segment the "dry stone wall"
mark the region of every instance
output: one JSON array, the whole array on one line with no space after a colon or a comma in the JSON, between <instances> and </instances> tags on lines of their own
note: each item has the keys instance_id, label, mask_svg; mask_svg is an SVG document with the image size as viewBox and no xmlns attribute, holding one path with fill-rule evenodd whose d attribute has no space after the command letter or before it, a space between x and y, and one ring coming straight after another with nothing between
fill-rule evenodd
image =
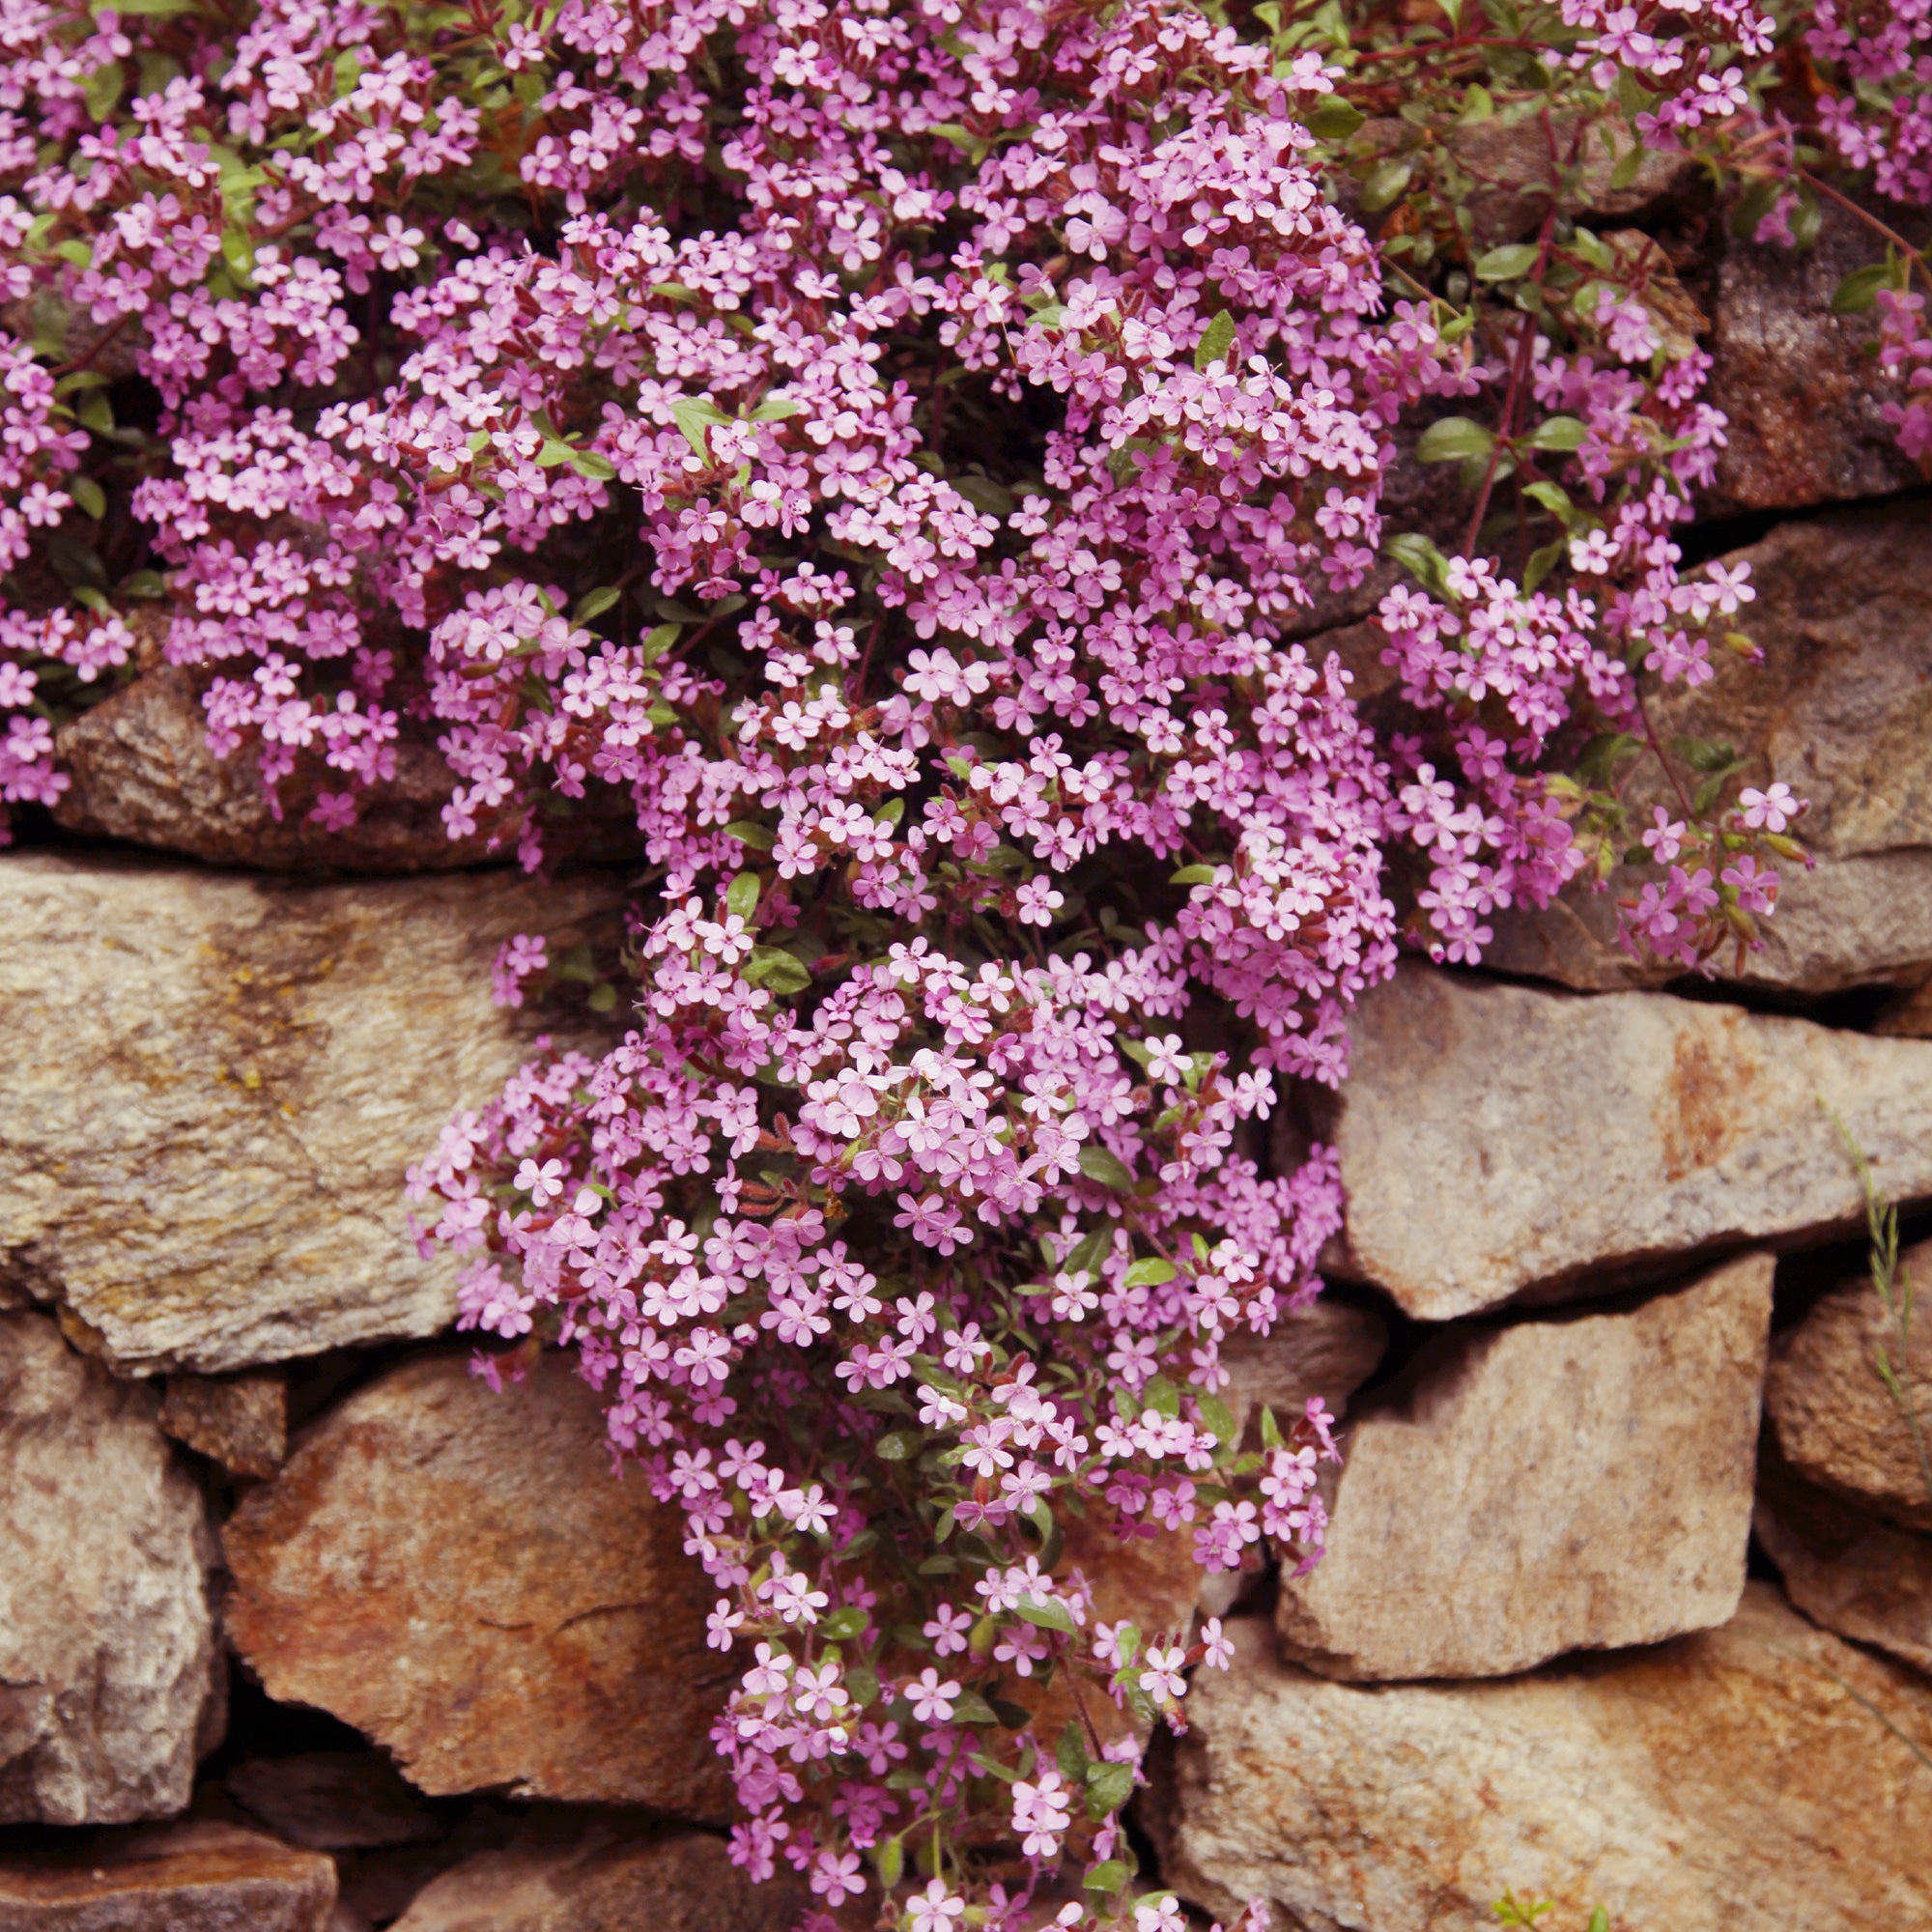
<instances>
[{"instance_id":1,"label":"dry stone wall","mask_svg":"<svg viewBox=\"0 0 1932 1932\"><path fill-rule=\"evenodd\" d=\"M1236 1666L1201 1678L1139 1809L1165 1881L1207 1912L1262 1897L1301 1932L1475 1932L1504 1889L1553 1899L1565 1929L1603 1904L1619 1932L1833 1932L1932 1924L1932 1309L1903 1335L1861 1264L1864 1202L1842 1127L1919 1236L1932 1231L1932 510L1911 484L1861 386L1868 323L1820 317L1840 240L1831 225L1810 262L1733 244L1709 278L1716 396L1733 415L1719 507L1791 515L1749 544L1763 669L1728 664L1657 721L1671 735L1733 734L1749 778L1807 793L1816 869L1791 878L1767 950L1704 984L1666 980L1613 947L1608 895L1504 916L1482 972L1408 963L1356 1015L1353 1077L1337 1099L1297 1095L1281 1145L1316 1135L1337 1148L1350 1201L1324 1300L1229 1356L1237 1416L1323 1397L1346 1425L1326 1559L1306 1575L1203 1579L1172 1536L1117 1554L1073 1539L1105 1610L1165 1628L1228 1616ZM595 1397L557 1357L525 1350L500 1394L475 1378L449 1331L453 1269L412 1240L402 1177L450 1115L486 1100L541 1030L599 1023L490 1005L489 958L515 930L569 945L617 919L622 878L583 868L537 886L440 836L434 754L412 745L349 847L323 854L202 746L185 677L147 661L139 679L69 730L64 845L0 856L0 1932L783 1932L799 1901L743 1886L722 1849L727 1798L706 1737L727 1683L674 1512L609 1470ZM1392 701L1368 613L1380 578L1306 614L1372 707ZM1675 168L1652 156L1605 222L1638 220L1684 190ZM1433 475L1412 464L1395 478L1391 517L1430 527ZM1904 1258L1932 1290L1932 1241Z\"/></svg>"}]
</instances>

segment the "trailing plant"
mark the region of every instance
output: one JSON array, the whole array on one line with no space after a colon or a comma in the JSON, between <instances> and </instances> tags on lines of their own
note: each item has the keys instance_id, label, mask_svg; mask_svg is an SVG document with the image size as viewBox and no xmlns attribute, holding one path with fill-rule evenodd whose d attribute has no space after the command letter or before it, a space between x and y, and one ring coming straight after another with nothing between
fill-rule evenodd
<instances>
[{"instance_id":1,"label":"trailing plant","mask_svg":"<svg viewBox=\"0 0 1932 1932\"><path fill-rule=\"evenodd\" d=\"M1597 211L1633 204L1648 156L1680 152L1719 183L1755 234L1804 243L1822 197L1920 196L1917 13L1564 5L1161 7L1151 0L468 0L445 6L149 0L118 12L15 0L0 125L5 410L0 786L14 803L58 799L54 726L158 657L195 675L217 751L253 761L278 809L346 832L408 734L435 737L453 773L446 826L539 866L622 834L639 868L620 1036L607 1052L546 1051L412 1173L431 1240L464 1251L463 1321L500 1349L571 1346L719 1589L712 1638L745 1666L716 1737L737 1778L739 1861L805 1876L815 1926L1178 1926L1173 1897L1140 1890L1123 1817L1150 1725L1181 1722L1191 1668L1232 1658L1221 1627L1167 1629L1103 1605L1111 1545L1158 1545L1222 1573L1319 1555L1329 1414L1236 1416L1221 1349L1308 1301L1342 1203L1331 1152L1272 1168L1263 1126L1292 1082L1344 1078L1350 1011L1411 942L1453 963L1480 959L1493 912L1643 865L1626 939L1689 970L1757 943L1803 806L1781 785L1737 790L1728 748L1662 742L1651 699L1749 644L1747 572L1685 566L1674 536L1722 447L1694 311L1660 241ZM1842 301L1880 303L1906 446L1922 441L1915 257L1901 238ZM1320 628L1373 607L1396 690L1370 717ZM1427 531L1384 528L1381 485L1400 461L1439 467L1448 512ZM526 935L496 965L504 1002L605 973ZM1636 824L1622 801L1648 759L1679 804Z\"/></svg>"}]
</instances>

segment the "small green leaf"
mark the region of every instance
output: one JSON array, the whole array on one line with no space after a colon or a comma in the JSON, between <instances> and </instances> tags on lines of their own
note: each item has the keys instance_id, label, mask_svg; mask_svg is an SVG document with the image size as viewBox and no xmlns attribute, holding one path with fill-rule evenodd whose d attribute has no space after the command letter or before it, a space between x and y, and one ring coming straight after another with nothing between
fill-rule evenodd
<instances>
[{"instance_id":1,"label":"small green leaf","mask_svg":"<svg viewBox=\"0 0 1932 1932\"><path fill-rule=\"evenodd\" d=\"M1474 271L1478 279L1485 282L1498 282L1521 278L1534 269L1541 252L1538 244L1525 242L1503 245L1490 249L1475 261Z\"/></svg>"},{"instance_id":2,"label":"small green leaf","mask_svg":"<svg viewBox=\"0 0 1932 1932\"><path fill-rule=\"evenodd\" d=\"M1447 559L1432 539L1420 533L1405 532L1389 537L1384 544L1385 551L1426 588L1439 596L1446 595Z\"/></svg>"},{"instance_id":3,"label":"small green leaf","mask_svg":"<svg viewBox=\"0 0 1932 1932\"><path fill-rule=\"evenodd\" d=\"M1019 1772L975 1752L969 1756L968 1762L977 1770L1009 1784L1017 1783L1019 1776Z\"/></svg>"},{"instance_id":4,"label":"small green leaf","mask_svg":"<svg viewBox=\"0 0 1932 1932\"><path fill-rule=\"evenodd\" d=\"M916 1454L923 1438L921 1433L915 1430L906 1429L890 1432L879 1438L874 1446L876 1454L883 1460L891 1462L904 1462Z\"/></svg>"},{"instance_id":5,"label":"small green leaf","mask_svg":"<svg viewBox=\"0 0 1932 1932\"><path fill-rule=\"evenodd\" d=\"M622 592L617 586L602 586L589 592L580 601L572 620L576 626L584 627L618 602Z\"/></svg>"},{"instance_id":6,"label":"small green leaf","mask_svg":"<svg viewBox=\"0 0 1932 1932\"><path fill-rule=\"evenodd\" d=\"M1177 871L1170 877L1170 885L1188 885L1211 883L1215 876L1216 867L1207 865L1191 865Z\"/></svg>"},{"instance_id":7,"label":"small green leaf","mask_svg":"<svg viewBox=\"0 0 1932 1932\"><path fill-rule=\"evenodd\" d=\"M1145 1406L1169 1419L1178 1418L1179 1410L1179 1392L1176 1385L1164 1376L1155 1376L1146 1385L1142 1392L1142 1400Z\"/></svg>"},{"instance_id":8,"label":"small green leaf","mask_svg":"<svg viewBox=\"0 0 1932 1932\"><path fill-rule=\"evenodd\" d=\"M1081 1173L1088 1179L1118 1191L1131 1190L1135 1179L1130 1171L1114 1153L1102 1147L1091 1145L1082 1149L1078 1162Z\"/></svg>"},{"instance_id":9,"label":"small green leaf","mask_svg":"<svg viewBox=\"0 0 1932 1932\"><path fill-rule=\"evenodd\" d=\"M903 1846L901 1837L895 1836L880 1844L873 1855L882 1888L888 1892L898 1884L903 1872Z\"/></svg>"},{"instance_id":10,"label":"small green leaf","mask_svg":"<svg viewBox=\"0 0 1932 1932\"><path fill-rule=\"evenodd\" d=\"M1236 338L1236 324L1228 311L1222 309L1211 319L1195 350L1194 364L1197 371L1205 371L1212 365L1228 359Z\"/></svg>"},{"instance_id":11,"label":"small green leaf","mask_svg":"<svg viewBox=\"0 0 1932 1932\"><path fill-rule=\"evenodd\" d=\"M1847 316L1868 312L1875 304L1877 293L1890 280L1890 271L1887 264L1872 264L1851 271L1839 281L1831 301L1831 312L1837 316Z\"/></svg>"},{"instance_id":12,"label":"small green leaf","mask_svg":"<svg viewBox=\"0 0 1932 1932\"><path fill-rule=\"evenodd\" d=\"M643 640L640 646L640 655L647 666L677 642L682 628L676 623L664 623L653 629Z\"/></svg>"},{"instance_id":13,"label":"small green leaf","mask_svg":"<svg viewBox=\"0 0 1932 1932\"><path fill-rule=\"evenodd\" d=\"M1554 483L1541 480L1525 485L1524 495L1559 519L1567 528L1571 526L1576 516L1575 507L1567 493Z\"/></svg>"},{"instance_id":14,"label":"small green leaf","mask_svg":"<svg viewBox=\"0 0 1932 1932\"><path fill-rule=\"evenodd\" d=\"M1202 1421L1212 1434L1218 1444L1233 1445L1236 1435L1236 1426L1232 1411L1220 1398L1209 1392L1196 1396L1196 1405Z\"/></svg>"},{"instance_id":15,"label":"small green leaf","mask_svg":"<svg viewBox=\"0 0 1932 1932\"><path fill-rule=\"evenodd\" d=\"M1053 1599L1037 1600L1029 1598L1017 1605L1017 1614L1029 1624L1067 1634L1075 1634L1076 1628L1070 1612L1065 1604Z\"/></svg>"},{"instance_id":16,"label":"small green leaf","mask_svg":"<svg viewBox=\"0 0 1932 1932\"><path fill-rule=\"evenodd\" d=\"M1133 1772L1127 1765L1110 1762L1095 1763L1089 1772L1087 1781L1087 1804L1091 1818L1097 1822L1126 1803L1133 1790Z\"/></svg>"},{"instance_id":17,"label":"small green leaf","mask_svg":"<svg viewBox=\"0 0 1932 1932\"><path fill-rule=\"evenodd\" d=\"M1158 1286L1174 1279L1178 1271L1172 1264L1162 1258L1151 1257L1134 1263L1127 1271L1123 1285L1127 1287Z\"/></svg>"},{"instance_id":18,"label":"small green leaf","mask_svg":"<svg viewBox=\"0 0 1932 1932\"><path fill-rule=\"evenodd\" d=\"M1527 559L1524 573L1523 589L1526 594L1535 591L1551 571L1564 557L1567 552L1567 540L1559 539L1533 552Z\"/></svg>"},{"instance_id":19,"label":"small green leaf","mask_svg":"<svg viewBox=\"0 0 1932 1932\"><path fill-rule=\"evenodd\" d=\"M586 1004L591 1011L602 1014L613 1011L618 1004L618 992L614 984L605 980L593 987L587 997Z\"/></svg>"},{"instance_id":20,"label":"small green leaf","mask_svg":"<svg viewBox=\"0 0 1932 1932\"><path fill-rule=\"evenodd\" d=\"M707 462L713 461L707 439L709 427L730 420L708 398L682 398L671 405L671 412L676 423L696 455Z\"/></svg>"},{"instance_id":21,"label":"small green leaf","mask_svg":"<svg viewBox=\"0 0 1932 1932\"><path fill-rule=\"evenodd\" d=\"M1412 165L1406 160L1389 159L1381 162L1372 169L1364 180L1359 197L1362 208L1369 213L1378 212L1392 205L1407 186L1412 175Z\"/></svg>"},{"instance_id":22,"label":"small green leaf","mask_svg":"<svg viewBox=\"0 0 1932 1932\"><path fill-rule=\"evenodd\" d=\"M748 922L756 910L762 891L762 883L755 872L747 871L736 874L730 882L725 894L726 912Z\"/></svg>"},{"instance_id":23,"label":"small green leaf","mask_svg":"<svg viewBox=\"0 0 1932 1932\"><path fill-rule=\"evenodd\" d=\"M1588 433L1586 425L1578 418L1568 415L1555 415L1541 422L1526 440L1529 446L1540 451L1556 452L1573 452L1580 447Z\"/></svg>"},{"instance_id":24,"label":"small green leaf","mask_svg":"<svg viewBox=\"0 0 1932 1932\"><path fill-rule=\"evenodd\" d=\"M1691 737L1680 737L1674 741L1674 748L1687 764L1696 771L1707 774L1729 773L1740 762L1735 749L1729 744Z\"/></svg>"},{"instance_id":25,"label":"small green leaf","mask_svg":"<svg viewBox=\"0 0 1932 1932\"><path fill-rule=\"evenodd\" d=\"M1129 1664L1139 1652L1141 1634L1136 1626L1130 1624L1118 1627L1115 1634L1115 1647L1122 1664Z\"/></svg>"},{"instance_id":26,"label":"small green leaf","mask_svg":"<svg viewBox=\"0 0 1932 1932\"><path fill-rule=\"evenodd\" d=\"M1329 94L1322 97L1306 119L1305 126L1321 139L1327 141L1346 140L1363 125L1366 118L1361 111L1336 95Z\"/></svg>"},{"instance_id":27,"label":"small green leaf","mask_svg":"<svg viewBox=\"0 0 1932 1932\"><path fill-rule=\"evenodd\" d=\"M107 123L118 104L125 81L124 71L118 61L110 61L88 76L83 88L83 99L90 114L99 123Z\"/></svg>"},{"instance_id":28,"label":"small green leaf","mask_svg":"<svg viewBox=\"0 0 1932 1932\"><path fill-rule=\"evenodd\" d=\"M743 970L745 979L752 984L762 987L781 998L802 991L811 982L810 970L792 953L782 948L754 948Z\"/></svg>"},{"instance_id":29,"label":"small green leaf","mask_svg":"<svg viewBox=\"0 0 1932 1932\"><path fill-rule=\"evenodd\" d=\"M1284 1440L1271 1407L1264 1405L1260 1417L1260 1435L1264 1448L1271 1451L1284 1446Z\"/></svg>"},{"instance_id":30,"label":"small green leaf","mask_svg":"<svg viewBox=\"0 0 1932 1932\"><path fill-rule=\"evenodd\" d=\"M738 820L728 823L724 829L727 835L737 839L743 844L761 851L771 851L776 841L773 833L767 828L753 822Z\"/></svg>"},{"instance_id":31,"label":"small green leaf","mask_svg":"<svg viewBox=\"0 0 1932 1932\"><path fill-rule=\"evenodd\" d=\"M806 405L793 398L782 396L769 397L753 412L750 419L760 422L781 420L803 412Z\"/></svg>"},{"instance_id":32,"label":"small green leaf","mask_svg":"<svg viewBox=\"0 0 1932 1932\"><path fill-rule=\"evenodd\" d=\"M1487 428L1465 417L1451 416L1432 424L1419 440L1416 454L1423 463L1436 463L1488 457L1495 439Z\"/></svg>"},{"instance_id":33,"label":"small green leaf","mask_svg":"<svg viewBox=\"0 0 1932 1932\"><path fill-rule=\"evenodd\" d=\"M817 1627L818 1634L827 1641L840 1641L862 1634L869 1621L867 1612L863 1606L852 1605L841 1607L823 1619Z\"/></svg>"},{"instance_id":34,"label":"small green leaf","mask_svg":"<svg viewBox=\"0 0 1932 1932\"><path fill-rule=\"evenodd\" d=\"M1082 1882L1084 1889L1103 1894L1113 1894L1127 1883L1129 1874L1124 1863L1118 1860L1110 1860L1089 1870Z\"/></svg>"},{"instance_id":35,"label":"small green leaf","mask_svg":"<svg viewBox=\"0 0 1932 1932\"><path fill-rule=\"evenodd\" d=\"M608 482L615 479L617 473L614 466L608 457L595 450L575 450L570 459L572 468L582 476L590 480Z\"/></svg>"},{"instance_id":36,"label":"small green leaf","mask_svg":"<svg viewBox=\"0 0 1932 1932\"><path fill-rule=\"evenodd\" d=\"M65 478L63 486L75 504L89 518L98 521L103 516L106 507L104 494L98 482L88 476L72 475Z\"/></svg>"},{"instance_id":37,"label":"small green leaf","mask_svg":"<svg viewBox=\"0 0 1932 1932\"><path fill-rule=\"evenodd\" d=\"M953 1702L953 1718L955 1721L971 1724L995 1724L998 1719L992 1708L978 1691L968 1689Z\"/></svg>"},{"instance_id":38,"label":"small green leaf","mask_svg":"<svg viewBox=\"0 0 1932 1932\"><path fill-rule=\"evenodd\" d=\"M844 1683L855 1707L862 1710L877 1701L880 1691L879 1680L876 1671L867 1665L859 1664L846 1669Z\"/></svg>"},{"instance_id":39,"label":"small green leaf","mask_svg":"<svg viewBox=\"0 0 1932 1932\"><path fill-rule=\"evenodd\" d=\"M1073 1783L1083 1782L1088 1775L1090 1761L1078 1719L1070 1719L1063 1732L1056 1750L1056 1762L1064 1776Z\"/></svg>"}]
</instances>

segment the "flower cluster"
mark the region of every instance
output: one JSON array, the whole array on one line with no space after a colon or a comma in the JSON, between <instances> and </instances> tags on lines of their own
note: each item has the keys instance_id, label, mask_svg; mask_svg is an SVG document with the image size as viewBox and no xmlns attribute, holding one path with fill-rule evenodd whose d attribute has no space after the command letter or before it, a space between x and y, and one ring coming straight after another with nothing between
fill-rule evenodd
<instances>
[{"instance_id":1,"label":"flower cluster","mask_svg":"<svg viewBox=\"0 0 1932 1932\"><path fill-rule=\"evenodd\" d=\"M1686 569L1674 536L1722 444L1690 301L1655 240L1586 216L1592 166L1625 186L1645 152L1684 147L1749 185L1755 226L1802 238L1811 153L1766 76L1802 28L1835 154L1890 194L1917 181L1917 16L1788 22L1743 6L1264 4L1216 15L1149 0L146 0L138 11L14 0L1 109L0 797L38 808L59 795L54 726L157 657L193 677L216 753L248 760L278 809L346 831L410 742L434 742L451 772L445 827L537 867L625 839L641 885L622 958L590 965L520 934L495 962L496 997L520 1006L587 977L595 1013L637 987L607 1052L546 1050L412 1172L425 1239L463 1253L462 1313L500 1377L532 1346L569 1346L718 1590L711 1635L744 1669L716 1733L741 1800L733 1853L753 1875L798 1874L825 1928L1056 1925L1174 1932L1175 1901L1141 1889L1122 1819L1151 1726L1184 1722L1190 1671L1233 1657L1219 1623L1116 1600L1122 1556L1232 1579L1320 1555L1332 1417L1238 1413L1223 1350L1303 1306L1343 1205L1330 1151L1273 1166L1265 1123L1295 1083L1346 1077L1349 1013L1409 939L1455 962L1480 959L1495 907L1541 903L1636 849L1654 869L1626 911L1630 941L1690 969L1755 940L1803 803L1677 765L1647 725L1647 694L1750 647L1745 573ZM1382 482L1406 449L1454 481L1454 536L1384 528ZM1393 723L1315 633L1377 604ZM1932 365L1900 257L1872 278L1891 368ZM1683 809L1626 824L1620 770L1662 759ZM1542 173L1500 183L1492 156L1529 133Z\"/></svg>"}]
</instances>

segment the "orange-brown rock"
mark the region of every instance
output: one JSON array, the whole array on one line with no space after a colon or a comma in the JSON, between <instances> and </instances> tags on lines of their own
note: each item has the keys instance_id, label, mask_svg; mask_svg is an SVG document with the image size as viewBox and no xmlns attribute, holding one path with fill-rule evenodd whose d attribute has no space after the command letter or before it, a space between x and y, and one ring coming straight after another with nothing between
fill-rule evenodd
<instances>
[{"instance_id":1,"label":"orange-brown rock","mask_svg":"<svg viewBox=\"0 0 1932 1932\"><path fill-rule=\"evenodd\" d=\"M332 1861L228 1824L197 1820L122 1833L92 1832L76 1840L0 1855L0 1932L325 1932L338 1889Z\"/></svg>"},{"instance_id":2,"label":"orange-brown rock","mask_svg":"<svg viewBox=\"0 0 1932 1932\"><path fill-rule=\"evenodd\" d=\"M613 1476L598 1399L560 1354L543 1355L524 1382L494 1394L460 1355L439 1354L397 1368L350 1397L304 1435L279 1477L250 1493L227 1524L223 1539L234 1580L226 1617L233 1644L275 1699L323 1708L384 1745L414 1785L436 1795L507 1786L514 1794L641 1805L706 1819L724 1813L724 1776L706 1733L733 1676L730 1662L705 1646L703 1619L716 1594L682 1548L682 1514L654 1500L636 1470Z\"/></svg>"},{"instance_id":3,"label":"orange-brown rock","mask_svg":"<svg viewBox=\"0 0 1932 1932\"><path fill-rule=\"evenodd\" d=\"M1189 1698L1191 1732L1179 1746L1165 1823L1163 1877L1185 1896L1229 1918L1250 1897L1267 1900L1286 1923L1340 1932L1493 1932L1492 1903L1506 1890L1555 1902L1549 1925L1580 1928L1597 1905L1630 1932L1867 1932L1872 1925L1932 1925L1932 1685L1809 1626L1769 1585L1754 1582L1728 1626L1642 1650L1548 1666L1527 1676L1476 1683L1364 1687L1328 1682L1274 1660L1265 1625L1240 1625L1233 1673L1199 1672Z\"/></svg>"}]
</instances>

